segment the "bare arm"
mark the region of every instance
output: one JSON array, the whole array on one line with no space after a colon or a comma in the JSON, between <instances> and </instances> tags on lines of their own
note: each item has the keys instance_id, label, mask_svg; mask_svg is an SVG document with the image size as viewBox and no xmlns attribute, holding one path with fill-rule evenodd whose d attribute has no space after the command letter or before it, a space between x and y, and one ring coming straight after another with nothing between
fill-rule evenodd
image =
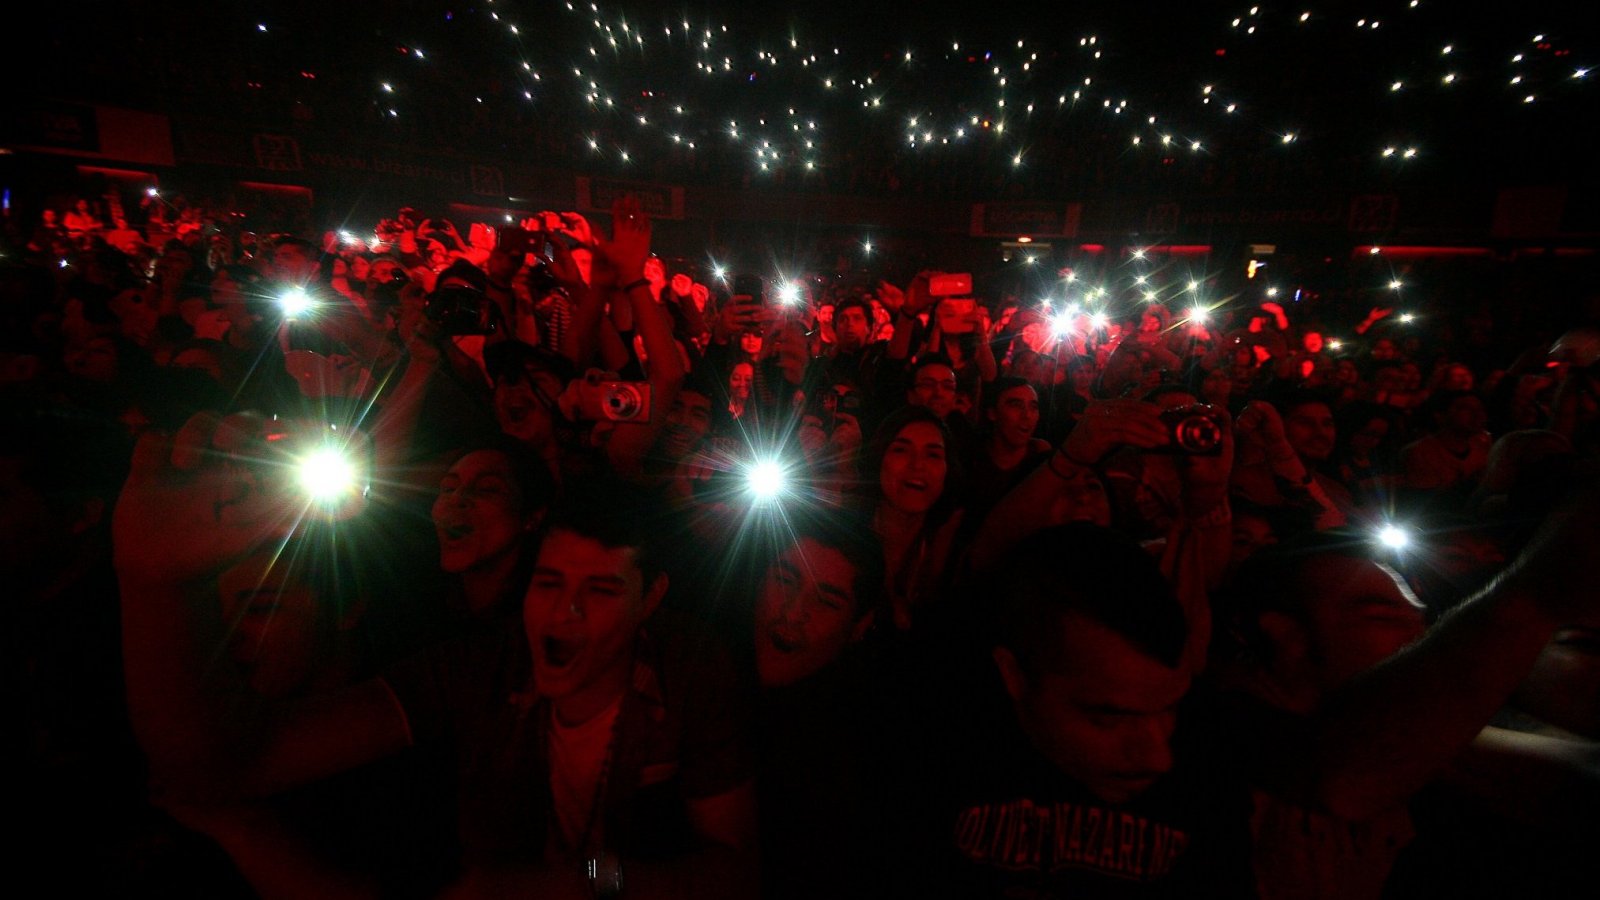
<instances>
[{"instance_id":1,"label":"bare arm","mask_svg":"<svg viewBox=\"0 0 1600 900\"><path fill-rule=\"evenodd\" d=\"M1600 745L1593 741L1533 734L1487 726L1456 756L1441 781L1443 785L1477 800L1497 814L1532 825L1586 822L1600 802Z\"/></svg>"},{"instance_id":2,"label":"bare arm","mask_svg":"<svg viewBox=\"0 0 1600 900\"><path fill-rule=\"evenodd\" d=\"M646 284L642 283L643 264L648 255L651 232L649 221L634 198L626 198L614 208L613 240L604 245L604 254L625 285L632 285L626 292L626 298L649 360L649 381L653 392L649 423L618 425L607 444L607 454L615 471L630 477L642 477L642 461L656 439L685 378L684 364L673 336L671 322L663 307L655 302Z\"/></svg>"},{"instance_id":3,"label":"bare arm","mask_svg":"<svg viewBox=\"0 0 1600 900\"><path fill-rule=\"evenodd\" d=\"M270 704L250 692L241 673L224 651L226 630L213 578L225 565L291 529L295 513L280 487L248 472L233 460L262 452L252 443L257 427L242 416L223 420L202 413L171 440L151 433L142 439L114 517L114 548L121 596L124 668L130 718L156 779L180 798L207 800L257 796L352 767L404 747L409 741L404 714L385 685L375 681L291 704Z\"/></svg>"},{"instance_id":4,"label":"bare arm","mask_svg":"<svg viewBox=\"0 0 1600 900\"><path fill-rule=\"evenodd\" d=\"M970 550L972 567L980 571L994 564L1012 545L1053 523L1052 507L1071 481L1094 476L1091 468L1115 448L1126 445L1145 448L1160 446L1168 441L1167 430L1153 405L1133 400L1110 400L1091 403L1076 427L1053 455L1004 496L983 522Z\"/></svg>"},{"instance_id":5,"label":"bare arm","mask_svg":"<svg viewBox=\"0 0 1600 900\"><path fill-rule=\"evenodd\" d=\"M1514 564L1485 590L1444 618L1420 641L1340 689L1320 707L1304 733L1271 749L1263 759L1301 760L1292 773L1266 762L1266 769L1291 791L1341 817L1357 820L1405 799L1440 773L1469 744L1524 677L1558 625L1593 621L1596 589L1587 558L1596 542L1596 494L1590 489L1567 515L1555 515Z\"/></svg>"}]
</instances>

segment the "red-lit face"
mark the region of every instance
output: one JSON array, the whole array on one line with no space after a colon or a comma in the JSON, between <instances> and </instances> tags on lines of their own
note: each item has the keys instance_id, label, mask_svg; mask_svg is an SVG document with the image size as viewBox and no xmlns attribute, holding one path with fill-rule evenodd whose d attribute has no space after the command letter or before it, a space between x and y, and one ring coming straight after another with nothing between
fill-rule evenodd
<instances>
[{"instance_id":1,"label":"red-lit face","mask_svg":"<svg viewBox=\"0 0 1600 900\"><path fill-rule=\"evenodd\" d=\"M858 571L841 552L804 537L786 549L767 570L755 615L756 661L761 684L766 688L796 683L834 661L853 638L859 637L868 620L858 619L854 583Z\"/></svg>"},{"instance_id":2,"label":"red-lit face","mask_svg":"<svg viewBox=\"0 0 1600 900\"><path fill-rule=\"evenodd\" d=\"M749 399L753 377L753 367L748 363L739 363L732 368L729 381L731 394L735 399L742 400Z\"/></svg>"},{"instance_id":3,"label":"red-lit face","mask_svg":"<svg viewBox=\"0 0 1600 900\"><path fill-rule=\"evenodd\" d=\"M869 332L869 323L865 310L859 306L849 306L835 316L833 324L836 337L841 348L854 349L862 346L866 343Z\"/></svg>"},{"instance_id":4,"label":"red-lit face","mask_svg":"<svg viewBox=\"0 0 1600 900\"><path fill-rule=\"evenodd\" d=\"M912 514L926 513L939 499L944 490L947 471L946 448L943 435L939 428L929 422L914 422L903 427L890 443L885 454L880 472L880 485L887 503L895 509Z\"/></svg>"},{"instance_id":5,"label":"red-lit face","mask_svg":"<svg viewBox=\"0 0 1600 900\"><path fill-rule=\"evenodd\" d=\"M1324 346L1324 340L1322 334L1318 332L1312 331L1306 333L1303 338L1303 345L1306 351L1313 354L1320 353Z\"/></svg>"},{"instance_id":6,"label":"red-lit face","mask_svg":"<svg viewBox=\"0 0 1600 900\"><path fill-rule=\"evenodd\" d=\"M1051 506L1050 519L1051 524L1062 524L1074 522L1084 522L1108 528L1111 524L1112 512L1109 497L1102 481L1093 470L1074 467L1070 476L1063 479Z\"/></svg>"},{"instance_id":7,"label":"red-lit face","mask_svg":"<svg viewBox=\"0 0 1600 900\"><path fill-rule=\"evenodd\" d=\"M925 408L942 418L955 409L957 388L957 381L955 373L951 367L940 364L924 365L916 371L915 380L909 393L908 403Z\"/></svg>"},{"instance_id":8,"label":"red-lit face","mask_svg":"<svg viewBox=\"0 0 1600 900\"><path fill-rule=\"evenodd\" d=\"M995 408L988 414L997 439L1006 446L1016 448L1028 446L1038 425L1040 414L1038 395L1033 387L1027 385L1008 389L997 398Z\"/></svg>"},{"instance_id":9,"label":"red-lit face","mask_svg":"<svg viewBox=\"0 0 1600 900\"><path fill-rule=\"evenodd\" d=\"M1586 738L1600 738L1600 629L1570 627L1559 630L1541 653L1532 670L1512 699L1517 707L1551 724Z\"/></svg>"},{"instance_id":10,"label":"red-lit face","mask_svg":"<svg viewBox=\"0 0 1600 900\"><path fill-rule=\"evenodd\" d=\"M70 374L90 381L110 383L116 380L118 372L119 356L116 343L108 337L98 335L72 339L63 350L63 366Z\"/></svg>"},{"instance_id":11,"label":"red-lit face","mask_svg":"<svg viewBox=\"0 0 1600 900\"><path fill-rule=\"evenodd\" d=\"M541 696L556 700L579 697L616 681L631 666L631 651L638 629L659 601L666 582L647 586L636 560L636 548L607 547L595 539L557 528L544 538L524 602L524 626L532 654L535 684Z\"/></svg>"},{"instance_id":12,"label":"red-lit face","mask_svg":"<svg viewBox=\"0 0 1600 900\"><path fill-rule=\"evenodd\" d=\"M1035 745L1056 767L1106 803L1127 803L1149 788L1174 765L1171 739L1177 723L1177 707L1190 685L1189 666L1170 668L1143 653L1107 627L1070 612L1052 627L1060 629L1061 653L1046 664L1023 668L1007 662L1008 651L996 651L1018 718Z\"/></svg>"},{"instance_id":13,"label":"red-lit face","mask_svg":"<svg viewBox=\"0 0 1600 900\"><path fill-rule=\"evenodd\" d=\"M444 572L455 574L491 567L516 551L531 522L509 458L497 451L483 450L466 454L451 467L441 481L438 495L432 507L432 518L440 548L440 567Z\"/></svg>"},{"instance_id":14,"label":"red-lit face","mask_svg":"<svg viewBox=\"0 0 1600 900\"><path fill-rule=\"evenodd\" d=\"M1473 389L1475 384L1475 379L1471 370L1465 366L1457 364L1449 367L1442 380L1441 387L1446 390L1454 390L1469 391Z\"/></svg>"},{"instance_id":15,"label":"red-lit face","mask_svg":"<svg viewBox=\"0 0 1600 900\"><path fill-rule=\"evenodd\" d=\"M1334 418L1330 408L1324 403L1304 403L1289 410L1283 419L1287 441L1303 460L1309 462L1321 462L1327 460L1333 451L1336 433Z\"/></svg>"},{"instance_id":16,"label":"red-lit face","mask_svg":"<svg viewBox=\"0 0 1600 900\"><path fill-rule=\"evenodd\" d=\"M1308 561L1309 571L1305 583L1314 589L1306 601L1306 652L1316 686L1323 691L1330 690L1378 664L1421 637L1426 628L1420 603L1397 573L1374 562L1339 556L1324 556Z\"/></svg>"},{"instance_id":17,"label":"red-lit face","mask_svg":"<svg viewBox=\"0 0 1600 900\"><path fill-rule=\"evenodd\" d=\"M561 394L564 387L555 375L541 370L516 374L517 378L504 375L496 380L494 390L494 403L497 421L503 432L532 447L544 447L553 437L553 419L551 411L539 394L552 401Z\"/></svg>"},{"instance_id":18,"label":"red-lit face","mask_svg":"<svg viewBox=\"0 0 1600 900\"><path fill-rule=\"evenodd\" d=\"M658 446L661 455L672 460L681 460L700 444L710 429L711 400L697 391L680 391L668 413Z\"/></svg>"},{"instance_id":19,"label":"red-lit face","mask_svg":"<svg viewBox=\"0 0 1600 900\"><path fill-rule=\"evenodd\" d=\"M327 649L317 610L318 598L293 569L292 555L279 556L273 548L260 551L224 571L217 580L222 613L229 628L228 648L232 658L241 668L252 689L265 697L278 698L293 695L308 687L325 659Z\"/></svg>"},{"instance_id":20,"label":"red-lit face","mask_svg":"<svg viewBox=\"0 0 1600 900\"><path fill-rule=\"evenodd\" d=\"M317 261L311 257L305 248L294 244L285 244L274 249L272 257L272 271L275 278L284 283L304 285L311 281L317 269Z\"/></svg>"}]
</instances>

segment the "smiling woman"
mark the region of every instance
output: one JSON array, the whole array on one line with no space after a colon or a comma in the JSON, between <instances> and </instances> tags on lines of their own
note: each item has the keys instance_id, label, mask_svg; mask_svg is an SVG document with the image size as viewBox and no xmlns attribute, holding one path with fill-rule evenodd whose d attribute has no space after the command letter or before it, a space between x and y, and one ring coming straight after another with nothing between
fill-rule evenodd
<instances>
[{"instance_id":1,"label":"smiling woman","mask_svg":"<svg viewBox=\"0 0 1600 900\"><path fill-rule=\"evenodd\" d=\"M879 428L865 471L878 473L872 511L874 528L883 542L889 596L894 625L904 630L911 626L912 607L931 596L942 583L955 533L963 516L955 503L961 494L955 485L961 471L948 430L938 415L922 407L908 406L888 418Z\"/></svg>"}]
</instances>

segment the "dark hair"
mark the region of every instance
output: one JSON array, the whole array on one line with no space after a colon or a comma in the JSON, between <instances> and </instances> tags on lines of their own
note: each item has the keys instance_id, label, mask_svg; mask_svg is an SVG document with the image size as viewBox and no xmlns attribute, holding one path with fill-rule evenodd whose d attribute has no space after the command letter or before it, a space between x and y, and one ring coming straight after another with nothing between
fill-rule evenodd
<instances>
[{"instance_id":1,"label":"dark hair","mask_svg":"<svg viewBox=\"0 0 1600 900\"><path fill-rule=\"evenodd\" d=\"M551 508L541 533L544 537L556 531L565 531L594 540L611 549L630 548L636 550L636 561L647 584L663 571L666 554L665 544L676 532L659 519L659 510L666 508L651 491L612 475L596 475L573 480L564 486L563 495Z\"/></svg>"},{"instance_id":2,"label":"dark hair","mask_svg":"<svg viewBox=\"0 0 1600 900\"><path fill-rule=\"evenodd\" d=\"M1074 612L1115 632L1146 655L1173 669L1181 664L1189 632L1185 614L1154 559L1132 539L1111 530L1075 522L1042 530L1012 547L995 567L1001 603L995 643L1012 651L1025 668L1036 674L1061 656L1060 625L1063 615Z\"/></svg>"},{"instance_id":3,"label":"dark hair","mask_svg":"<svg viewBox=\"0 0 1600 900\"><path fill-rule=\"evenodd\" d=\"M452 460L452 466L466 456L476 452L495 452L504 455L510 464L512 477L516 482L522 497L523 512L547 508L555 501L558 493L558 485L546 462L538 455L521 442L504 434L498 434L488 440L464 447Z\"/></svg>"},{"instance_id":4,"label":"dark hair","mask_svg":"<svg viewBox=\"0 0 1600 900\"><path fill-rule=\"evenodd\" d=\"M834 318L836 322L844 310L851 308L860 308L867 321L869 328L874 324L874 318L870 304L864 297L855 293L836 302L834 310Z\"/></svg>"},{"instance_id":5,"label":"dark hair","mask_svg":"<svg viewBox=\"0 0 1600 900\"><path fill-rule=\"evenodd\" d=\"M1331 413L1335 405L1332 398L1325 392L1308 388L1299 388L1285 391L1269 399L1272 404L1281 414L1287 416L1294 408L1315 403L1328 407Z\"/></svg>"},{"instance_id":6,"label":"dark hair","mask_svg":"<svg viewBox=\"0 0 1600 900\"><path fill-rule=\"evenodd\" d=\"M954 362L948 355L941 352L929 352L917 356L912 362L910 369L913 378L922 369L931 365L941 365L954 370Z\"/></svg>"},{"instance_id":7,"label":"dark hair","mask_svg":"<svg viewBox=\"0 0 1600 900\"><path fill-rule=\"evenodd\" d=\"M809 507L786 516L786 523L792 540L781 551L803 539L810 539L823 546L838 551L857 570L852 585L855 602L854 618L858 620L884 603L885 565L882 544L864 515L847 510Z\"/></svg>"},{"instance_id":8,"label":"dark hair","mask_svg":"<svg viewBox=\"0 0 1600 900\"><path fill-rule=\"evenodd\" d=\"M964 472L959 453L949 429L940 417L925 408L907 405L900 408L883 420L874 433L862 473L862 487L866 496L874 500L881 499L880 474L889 446L902 430L910 425L921 422L931 424L938 429L945 443L946 474L944 488L939 498L928 513L927 521L931 526L941 523L955 510Z\"/></svg>"},{"instance_id":9,"label":"dark hair","mask_svg":"<svg viewBox=\"0 0 1600 900\"><path fill-rule=\"evenodd\" d=\"M1003 376L986 386L983 402L983 409L987 411L996 409L1001 395L1010 390L1023 387L1033 388L1032 383L1023 378L1016 376Z\"/></svg>"},{"instance_id":10,"label":"dark hair","mask_svg":"<svg viewBox=\"0 0 1600 900\"><path fill-rule=\"evenodd\" d=\"M1445 414L1456 401L1466 398L1476 398L1483 402L1475 391L1465 390L1440 390L1432 393L1420 411L1420 421L1428 423L1430 427L1436 426L1437 417Z\"/></svg>"},{"instance_id":11,"label":"dark hair","mask_svg":"<svg viewBox=\"0 0 1600 900\"><path fill-rule=\"evenodd\" d=\"M549 372L556 377L565 385L577 377L576 367L566 357L540 346L530 345L519 340L507 340L487 345L483 352L485 366L493 382L497 382L508 377L524 377L529 368Z\"/></svg>"},{"instance_id":12,"label":"dark hair","mask_svg":"<svg viewBox=\"0 0 1600 900\"><path fill-rule=\"evenodd\" d=\"M438 273L436 284L441 284L450 279L457 279L466 282L476 290L480 292L486 291L488 287L487 272L465 259L458 259Z\"/></svg>"},{"instance_id":13,"label":"dark hair","mask_svg":"<svg viewBox=\"0 0 1600 900\"><path fill-rule=\"evenodd\" d=\"M1272 644L1260 627L1260 617L1269 612L1278 612L1300 621L1305 620L1307 599L1317 593L1319 586L1311 581L1305 564L1313 560L1335 557L1372 561L1372 536L1347 528L1305 533L1257 553L1243 563L1216 600L1217 628L1214 635L1213 654L1226 659L1246 659L1261 662L1270 662Z\"/></svg>"}]
</instances>

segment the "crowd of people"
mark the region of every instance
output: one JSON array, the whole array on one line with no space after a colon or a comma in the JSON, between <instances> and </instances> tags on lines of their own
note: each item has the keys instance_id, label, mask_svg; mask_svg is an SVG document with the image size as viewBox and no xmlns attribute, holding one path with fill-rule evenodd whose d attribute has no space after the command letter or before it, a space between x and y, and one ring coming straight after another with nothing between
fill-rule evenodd
<instances>
[{"instance_id":1,"label":"crowd of people","mask_svg":"<svg viewBox=\"0 0 1600 900\"><path fill-rule=\"evenodd\" d=\"M243 247L188 228L148 254L83 208L45 218L5 253L0 458L8 675L25 751L23 855L63 887L186 896L1359 897L1576 896L1593 883L1600 752L1600 587L1586 556L1600 541L1598 299L1572 283L1507 347L1490 306L1421 337L1389 306L1345 322L1313 300L1193 306L1134 294L1039 301L988 293L962 274L926 270L902 284L676 273L652 253L649 216L625 197L604 226L567 211L467 231L405 207L365 242L280 234Z\"/></svg>"}]
</instances>

